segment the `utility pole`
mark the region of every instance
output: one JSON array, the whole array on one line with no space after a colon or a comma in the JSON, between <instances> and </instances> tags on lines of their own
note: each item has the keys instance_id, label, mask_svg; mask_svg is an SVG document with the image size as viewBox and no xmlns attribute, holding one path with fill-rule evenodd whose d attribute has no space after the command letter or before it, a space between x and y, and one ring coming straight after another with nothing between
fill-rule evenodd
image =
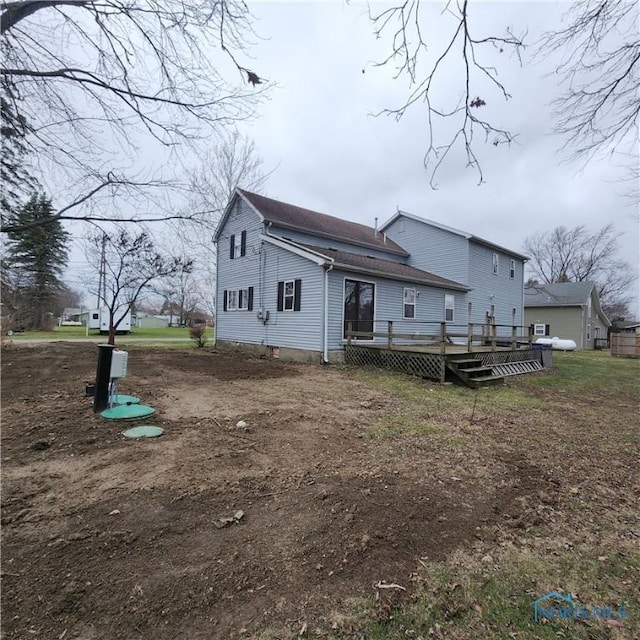
<instances>
[{"instance_id":1,"label":"utility pole","mask_svg":"<svg viewBox=\"0 0 640 640\"><path fill-rule=\"evenodd\" d=\"M97 298L97 308L100 310L102 302L106 300L106 248L107 236L104 232L102 236L101 254L99 270L99 278Z\"/></svg>"}]
</instances>

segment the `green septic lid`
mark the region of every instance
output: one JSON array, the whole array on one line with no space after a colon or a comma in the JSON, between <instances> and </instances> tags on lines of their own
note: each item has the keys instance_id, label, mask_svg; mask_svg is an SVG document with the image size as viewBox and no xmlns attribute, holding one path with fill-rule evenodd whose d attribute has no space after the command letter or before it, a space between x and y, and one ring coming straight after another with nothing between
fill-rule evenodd
<instances>
[{"instance_id":1,"label":"green septic lid","mask_svg":"<svg viewBox=\"0 0 640 640\"><path fill-rule=\"evenodd\" d=\"M101 414L102 417L109 420L123 420L140 418L149 416L155 413L155 409L146 405L136 404L130 405L120 405L104 410Z\"/></svg>"},{"instance_id":2,"label":"green septic lid","mask_svg":"<svg viewBox=\"0 0 640 640\"><path fill-rule=\"evenodd\" d=\"M119 405L128 405L139 404L140 398L130 395L118 395L113 398L114 404Z\"/></svg>"},{"instance_id":3,"label":"green septic lid","mask_svg":"<svg viewBox=\"0 0 640 640\"><path fill-rule=\"evenodd\" d=\"M155 426L139 426L128 429L122 432L122 435L127 438L136 438L157 437L163 434L165 432L162 428Z\"/></svg>"}]
</instances>

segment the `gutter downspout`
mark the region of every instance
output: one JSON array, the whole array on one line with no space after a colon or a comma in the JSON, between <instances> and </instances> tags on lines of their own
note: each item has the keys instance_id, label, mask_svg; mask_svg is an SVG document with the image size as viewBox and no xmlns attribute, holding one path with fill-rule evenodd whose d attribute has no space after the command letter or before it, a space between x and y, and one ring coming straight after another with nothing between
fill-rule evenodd
<instances>
[{"instance_id":1,"label":"gutter downspout","mask_svg":"<svg viewBox=\"0 0 640 640\"><path fill-rule=\"evenodd\" d=\"M329 337L328 322L329 314L328 301L329 273L333 268L333 263L325 266L324 279L324 288L323 331L324 332L323 339L323 361L325 364L329 364L328 351L328 343Z\"/></svg>"}]
</instances>

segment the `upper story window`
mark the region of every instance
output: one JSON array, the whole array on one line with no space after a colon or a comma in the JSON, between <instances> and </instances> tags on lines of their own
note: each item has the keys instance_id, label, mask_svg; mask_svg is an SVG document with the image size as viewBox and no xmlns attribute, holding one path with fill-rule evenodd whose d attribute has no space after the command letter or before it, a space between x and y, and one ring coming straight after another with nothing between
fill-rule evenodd
<instances>
[{"instance_id":1,"label":"upper story window","mask_svg":"<svg viewBox=\"0 0 640 640\"><path fill-rule=\"evenodd\" d=\"M497 253L493 253L492 256L492 264L493 274L497 275L499 272L499 256Z\"/></svg>"},{"instance_id":2,"label":"upper story window","mask_svg":"<svg viewBox=\"0 0 640 640\"><path fill-rule=\"evenodd\" d=\"M510 259L509 268L509 275L511 279L515 279L516 263L514 259Z\"/></svg>"},{"instance_id":3,"label":"upper story window","mask_svg":"<svg viewBox=\"0 0 640 640\"><path fill-rule=\"evenodd\" d=\"M230 259L236 259L234 258L244 257L246 254L246 230L244 230L239 234L232 234L230 237Z\"/></svg>"},{"instance_id":4,"label":"upper story window","mask_svg":"<svg viewBox=\"0 0 640 640\"><path fill-rule=\"evenodd\" d=\"M445 294L445 321L449 322L453 322L455 314L455 299L454 295L449 294Z\"/></svg>"}]
</instances>

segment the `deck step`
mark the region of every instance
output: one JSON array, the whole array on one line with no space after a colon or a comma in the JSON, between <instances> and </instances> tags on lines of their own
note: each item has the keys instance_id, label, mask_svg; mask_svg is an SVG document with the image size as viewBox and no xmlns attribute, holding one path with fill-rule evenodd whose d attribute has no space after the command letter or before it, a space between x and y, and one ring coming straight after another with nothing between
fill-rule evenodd
<instances>
[{"instance_id":1,"label":"deck step","mask_svg":"<svg viewBox=\"0 0 640 640\"><path fill-rule=\"evenodd\" d=\"M477 358L456 358L449 360L449 362L454 365L458 366L462 364L479 364L481 361Z\"/></svg>"},{"instance_id":2,"label":"deck step","mask_svg":"<svg viewBox=\"0 0 640 640\"><path fill-rule=\"evenodd\" d=\"M492 366L487 365L483 365L483 366L474 367L470 368L464 368L460 370L464 372L464 373L471 374L469 373L488 372L492 372Z\"/></svg>"},{"instance_id":3,"label":"deck step","mask_svg":"<svg viewBox=\"0 0 640 640\"><path fill-rule=\"evenodd\" d=\"M499 385L504 383L504 378L499 375L488 375L486 376L474 377L468 379L467 384L473 388L475 388L493 385Z\"/></svg>"}]
</instances>

